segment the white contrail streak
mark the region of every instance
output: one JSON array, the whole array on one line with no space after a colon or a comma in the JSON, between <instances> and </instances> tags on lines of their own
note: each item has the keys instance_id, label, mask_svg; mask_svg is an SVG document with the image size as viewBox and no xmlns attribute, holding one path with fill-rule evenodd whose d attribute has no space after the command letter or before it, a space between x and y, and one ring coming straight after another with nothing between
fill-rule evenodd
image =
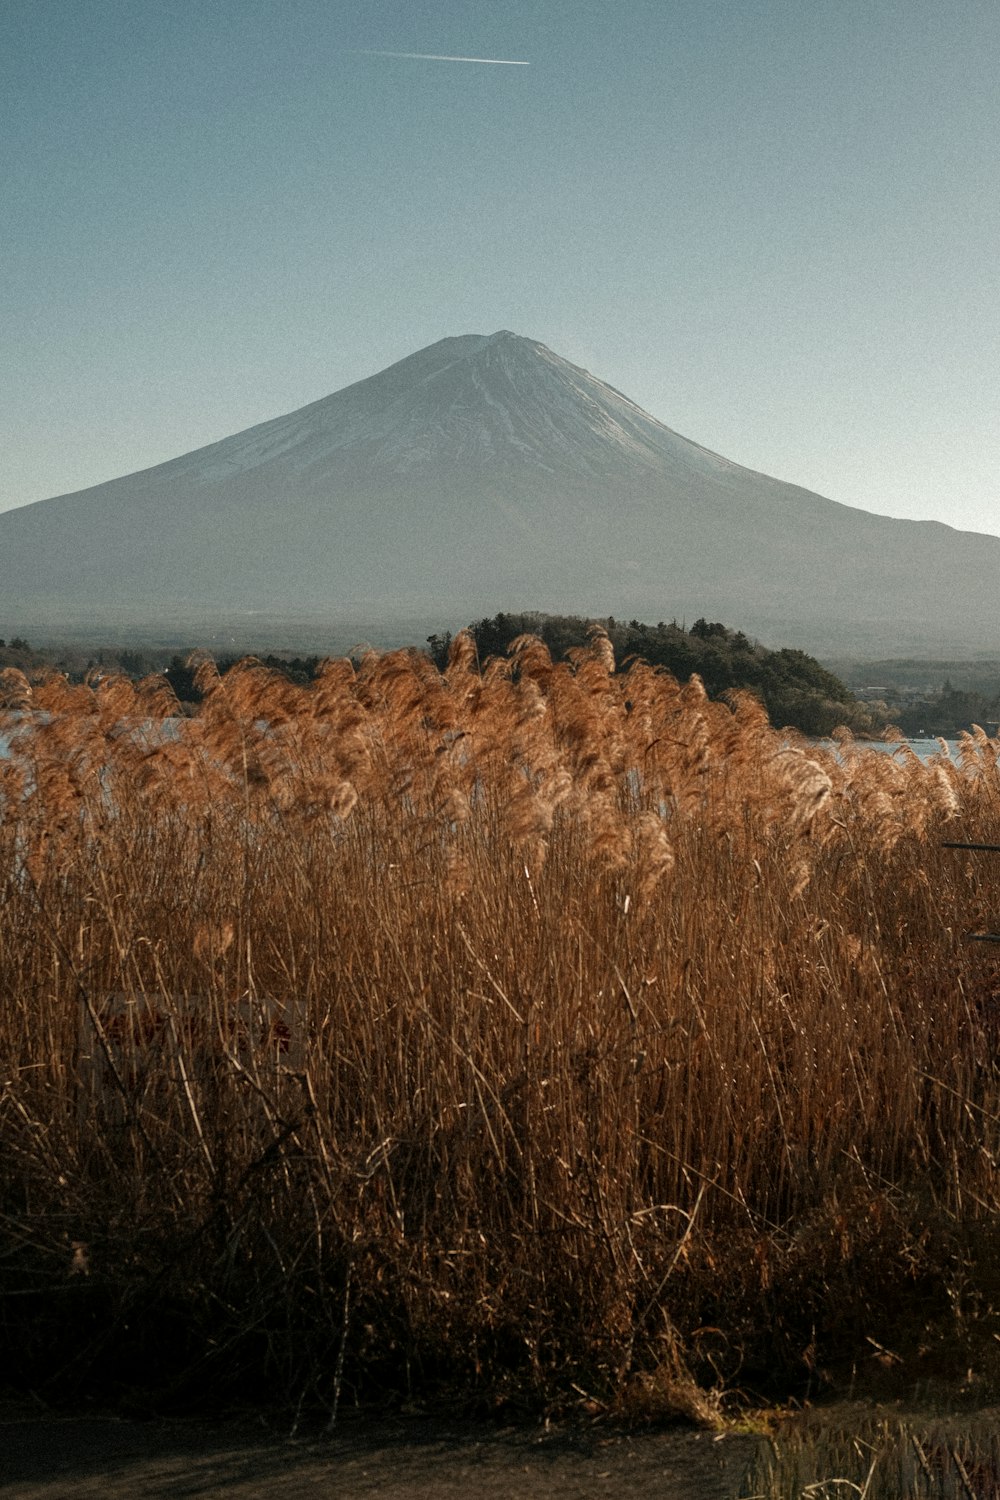
<instances>
[{"instance_id":1,"label":"white contrail streak","mask_svg":"<svg viewBox=\"0 0 1000 1500\"><path fill-rule=\"evenodd\" d=\"M530 66L529 62L525 60L491 59L487 58L428 54L379 50L359 49L357 55L363 55L407 59L508 66Z\"/></svg>"}]
</instances>

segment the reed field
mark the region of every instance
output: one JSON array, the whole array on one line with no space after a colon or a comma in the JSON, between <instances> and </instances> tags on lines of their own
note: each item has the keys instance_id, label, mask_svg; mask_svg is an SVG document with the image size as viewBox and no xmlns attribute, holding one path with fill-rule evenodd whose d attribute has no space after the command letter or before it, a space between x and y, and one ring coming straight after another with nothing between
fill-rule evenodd
<instances>
[{"instance_id":1,"label":"reed field","mask_svg":"<svg viewBox=\"0 0 1000 1500\"><path fill-rule=\"evenodd\" d=\"M145 1393L153 1402L256 1401L329 1415L353 1401L458 1399L471 1409L683 1411L710 1421L724 1390L781 1397L874 1361L963 1374L999 1335L1000 949L967 938L1000 923L1000 856L942 849L943 841L1000 842L999 744L977 731L954 763L840 743L826 750L774 731L752 697L719 703L636 660L618 671L601 633L558 666L531 636L480 669L469 637L457 637L443 673L416 651L330 661L303 687L246 660L221 678L206 658L198 713L183 717L162 678L28 681L13 669L1 674L0 854L0 1306L5 1380L48 1401Z\"/></svg>"}]
</instances>

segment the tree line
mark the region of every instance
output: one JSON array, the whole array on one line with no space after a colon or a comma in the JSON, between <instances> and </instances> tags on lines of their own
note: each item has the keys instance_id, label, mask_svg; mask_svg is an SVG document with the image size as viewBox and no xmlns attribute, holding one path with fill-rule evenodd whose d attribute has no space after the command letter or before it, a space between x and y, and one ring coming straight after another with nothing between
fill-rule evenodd
<instances>
[{"instance_id":1,"label":"tree line","mask_svg":"<svg viewBox=\"0 0 1000 1500\"><path fill-rule=\"evenodd\" d=\"M857 734L869 734L882 729L882 722L871 708L858 702L843 682L805 652L792 648L768 649L739 630L701 618L688 627L675 621L649 625L634 619L626 623L611 617L593 620L578 616L501 612L470 626L481 661L504 654L519 635L529 633L541 637L556 660L564 657L570 649L584 644L594 623L608 632L619 667L633 656L669 671L682 682L697 673L711 698L720 698L732 690L748 690L760 699L775 727L792 727L812 736L825 736L844 723ZM439 666L447 657L449 634L430 636L427 648Z\"/></svg>"},{"instance_id":2,"label":"tree line","mask_svg":"<svg viewBox=\"0 0 1000 1500\"><path fill-rule=\"evenodd\" d=\"M582 616L503 611L469 625L481 665L491 658L505 656L516 637L530 633L542 638L556 661L586 642L595 623L608 632L619 668L634 657L670 671L680 681L699 674L710 697L718 699L735 690L747 690L758 696L774 726L795 728L808 735L824 736L843 723L860 735L878 732L885 724L884 706L861 704L839 678L806 653L792 648L768 649L739 630L702 618L687 626L676 621L647 624L634 619L626 623L609 616L596 620ZM77 681L90 670L119 671L132 678L162 670L182 705L198 703L195 668L184 654L105 648L87 656L73 651L72 657L34 649L17 636L8 643L0 639L0 668L11 664L28 670L55 666ZM319 655L261 654L262 664L301 684L313 679L324 657ZM446 664L453 635L446 631L428 636L424 650L440 668ZM958 713L969 694L952 694L947 709ZM225 673L237 658L219 658L219 671ZM908 732L920 732L928 715L915 714L923 722ZM940 713L930 722L945 723Z\"/></svg>"}]
</instances>

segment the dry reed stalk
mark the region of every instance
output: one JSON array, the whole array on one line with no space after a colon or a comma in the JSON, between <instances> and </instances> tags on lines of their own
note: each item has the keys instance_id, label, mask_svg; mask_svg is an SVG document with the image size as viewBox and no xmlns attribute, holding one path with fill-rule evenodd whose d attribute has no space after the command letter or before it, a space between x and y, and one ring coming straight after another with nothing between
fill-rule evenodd
<instances>
[{"instance_id":1,"label":"dry reed stalk","mask_svg":"<svg viewBox=\"0 0 1000 1500\"><path fill-rule=\"evenodd\" d=\"M469 639L458 636L443 674L413 651L326 663L313 684L297 688L250 659L224 678L205 660L199 714L182 719L162 683L1 680L12 759L0 763L0 1220L7 1242L0 1282L27 1309L71 1285L78 1370L98 1367L112 1344L86 1334L95 1298L104 1296L119 1349L181 1304L213 1356L201 1365L174 1334L176 1379L270 1372L299 1400L336 1353L346 1393L423 1370L423 1378L566 1392L579 1372L609 1397L670 1367L713 1378L699 1329L711 1321L748 1360L782 1359L790 1379L815 1322L832 1346L898 1296L915 1269L945 1292L948 1260L929 1249L998 1209L1000 974L993 956L962 947L960 933L991 914L990 872L937 848L943 836L1000 836L995 742L971 735L957 764L884 756L843 740L836 755L776 735L752 698L719 704L636 661L616 676L604 637L561 664L531 637L480 672ZM128 1108L97 1087L87 994L106 1033ZM269 994L294 1016L295 1055L283 1063L256 1021ZM50 1370L57 1335L43 1317L32 1336L34 1374ZM87 1246L88 1274L64 1283L70 1242Z\"/></svg>"}]
</instances>

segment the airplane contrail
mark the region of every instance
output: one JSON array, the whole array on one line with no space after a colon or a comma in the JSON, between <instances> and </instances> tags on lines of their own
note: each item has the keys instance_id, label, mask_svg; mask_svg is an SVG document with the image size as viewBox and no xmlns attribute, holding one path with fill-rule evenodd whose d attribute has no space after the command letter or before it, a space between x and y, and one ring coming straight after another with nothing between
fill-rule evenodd
<instances>
[{"instance_id":1,"label":"airplane contrail","mask_svg":"<svg viewBox=\"0 0 1000 1500\"><path fill-rule=\"evenodd\" d=\"M529 62L525 60L493 59L477 57L442 55L367 49L358 49L357 55L364 55L408 59L509 66L530 66Z\"/></svg>"}]
</instances>

